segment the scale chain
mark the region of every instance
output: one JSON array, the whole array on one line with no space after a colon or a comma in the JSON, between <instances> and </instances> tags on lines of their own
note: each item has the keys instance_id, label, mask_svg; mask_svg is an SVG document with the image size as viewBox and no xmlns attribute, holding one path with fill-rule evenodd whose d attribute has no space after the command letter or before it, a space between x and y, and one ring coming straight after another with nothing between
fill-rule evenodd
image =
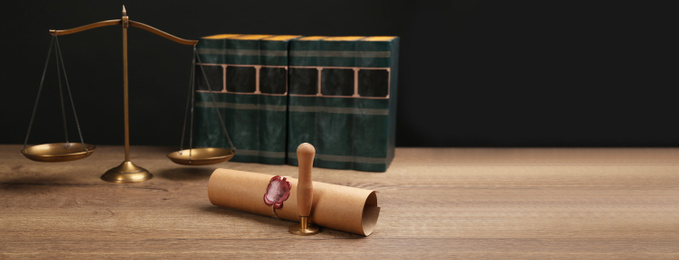
<instances>
[{"instance_id":1,"label":"scale chain","mask_svg":"<svg viewBox=\"0 0 679 260\"><path fill-rule=\"evenodd\" d=\"M70 85L68 79L63 61L63 57L60 49L60 45L56 35L54 36L56 44L56 52L58 56L58 61L60 61L66 87L67 92L71 105L77 130L79 135L83 150L87 151L82 134L77 115L73 99L70 88ZM64 102L62 97L62 110L64 114L64 124L66 129ZM61 81L60 83L60 92L61 90ZM68 142L68 136L67 138L67 144Z\"/></svg>"},{"instance_id":2,"label":"scale chain","mask_svg":"<svg viewBox=\"0 0 679 260\"><path fill-rule=\"evenodd\" d=\"M35 116L39 102L40 97L42 90L45 77L49 62L52 50L54 46L54 41L56 37L52 37L52 38L49 45L48 52L46 60L41 78L36 99L32 113L29 123L28 129L25 140L24 144L23 149L26 149Z\"/></svg>"},{"instance_id":3,"label":"scale chain","mask_svg":"<svg viewBox=\"0 0 679 260\"><path fill-rule=\"evenodd\" d=\"M68 139L68 130L66 118L65 107L63 95L63 91L61 74L63 63L62 57L60 54L60 48L57 37L55 37L56 50L55 57L57 77L59 92L59 96L61 104L62 120L64 131L64 135L66 144L70 143Z\"/></svg>"},{"instance_id":4,"label":"scale chain","mask_svg":"<svg viewBox=\"0 0 679 260\"><path fill-rule=\"evenodd\" d=\"M194 78L195 80L195 60L192 56L192 63L190 73L189 86L187 95L187 99L183 124L182 131L182 136L180 144L180 151L184 150L183 148L186 129L187 118L191 115L191 123L190 125L191 129L189 135L190 135L189 153L189 157L191 157L192 149L191 151L192 146L192 142L193 114L193 109L192 105L193 105L192 99L194 98L193 94L195 87ZM195 53L195 47L194 49L194 55Z\"/></svg>"},{"instance_id":5,"label":"scale chain","mask_svg":"<svg viewBox=\"0 0 679 260\"><path fill-rule=\"evenodd\" d=\"M44 82L52 51L56 45L55 55L55 59L57 70L57 77L59 89L59 95L61 103L62 118L64 127L65 140L67 144L69 144L68 135L65 104L63 96L63 91L61 75L63 72L63 76L66 87L66 91L70 100L76 125L82 146L84 151L88 151L84 143L84 139L82 135L80 126L78 121L74 103L63 60L63 56L61 52L57 36L53 35L50 44L45 64L41 78L36 99L30 120L28 129L23 148L26 149L28 141L39 103L40 98L44 84Z\"/></svg>"},{"instance_id":6,"label":"scale chain","mask_svg":"<svg viewBox=\"0 0 679 260\"><path fill-rule=\"evenodd\" d=\"M193 150L193 132L194 126L195 104L195 59L192 58L192 64L191 83L190 90L191 88L190 97L190 112L191 116L190 120L189 141L189 158L191 158ZM194 44L193 49L193 56L197 55L196 54L196 48Z\"/></svg>"},{"instance_id":7,"label":"scale chain","mask_svg":"<svg viewBox=\"0 0 679 260\"><path fill-rule=\"evenodd\" d=\"M199 55L195 52L195 45L194 47L194 51L195 59L199 62L202 74L202 75L206 83L206 85L212 101L214 103L215 107L214 107L223 130L227 138L227 140L231 148L232 149L236 149L235 148L226 129L225 124L218 107L216 106L217 102L215 97L210 86L209 81L206 74L204 69L203 68L203 64L200 59Z\"/></svg>"}]
</instances>

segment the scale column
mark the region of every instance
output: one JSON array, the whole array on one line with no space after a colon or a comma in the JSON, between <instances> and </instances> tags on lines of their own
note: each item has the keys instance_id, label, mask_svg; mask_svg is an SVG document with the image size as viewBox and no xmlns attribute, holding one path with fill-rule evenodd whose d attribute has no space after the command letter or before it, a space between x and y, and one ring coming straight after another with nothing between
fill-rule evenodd
<instances>
[{"instance_id":1,"label":"scale column","mask_svg":"<svg viewBox=\"0 0 679 260\"><path fill-rule=\"evenodd\" d=\"M147 170L134 164L130 161L129 150L129 105L128 90L129 86L128 79L128 62L127 29L129 26L129 18L126 12L125 6L123 6L122 17L122 29L123 37L122 41L123 47L123 66L124 96L124 123L125 145L125 159L120 165L107 171L101 178L106 181L118 183L140 182L152 178L152 174Z\"/></svg>"},{"instance_id":2,"label":"scale column","mask_svg":"<svg viewBox=\"0 0 679 260\"><path fill-rule=\"evenodd\" d=\"M127 30L129 26L129 19L126 13L125 7L123 5L122 30L123 58L123 72L124 94L124 129L125 161L130 161L129 154L129 84L128 61L128 51Z\"/></svg>"}]
</instances>

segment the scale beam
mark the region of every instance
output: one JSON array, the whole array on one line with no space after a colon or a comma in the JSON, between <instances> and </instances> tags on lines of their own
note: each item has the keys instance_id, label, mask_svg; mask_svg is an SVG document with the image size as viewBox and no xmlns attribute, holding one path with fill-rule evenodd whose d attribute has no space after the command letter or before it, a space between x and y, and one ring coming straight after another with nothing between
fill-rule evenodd
<instances>
[{"instance_id":1,"label":"scale beam","mask_svg":"<svg viewBox=\"0 0 679 260\"><path fill-rule=\"evenodd\" d=\"M112 19L114 20L109 20L101 21L81 26L74 28L62 30L57 30L53 29L49 30L49 33L54 36L63 35L67 35L76 33L93 29L101 27L111 26L116 25L120 25L122 20L120 19Z\"/></svg>"},{"instance_id":2,"label":"scale beam","mask_svg":"<svg viewBox=\"0 0 679 260\"><path fill-rule=\"evenodd\" d=\"M109 20L101 21L86 25L69 29L58 30L52 29L48 31L52 36L67 35L102 27L112 26L117 25L122 25L122 19L113 19ZM139 28L153 33L167 39L180 44L187 45L194 45L198 43L198 40L194 40L184 39L173 35L151 26L137 21L129 20L129 26Z\"/></svg>"},{"instance_id":3,"label":"scale beam","mask_svg":"<svg viewBox=\"0 0 679 260\"><path fill-rule=\"evenodd\" d=\"M153 27L149 25L143 23L130 20L129 23L130 26L142 29L148 31L165 38L180 44L187 45L196 45L198 42L198 40L191 40L180 38Z\"/></svg>"}]
</instances>

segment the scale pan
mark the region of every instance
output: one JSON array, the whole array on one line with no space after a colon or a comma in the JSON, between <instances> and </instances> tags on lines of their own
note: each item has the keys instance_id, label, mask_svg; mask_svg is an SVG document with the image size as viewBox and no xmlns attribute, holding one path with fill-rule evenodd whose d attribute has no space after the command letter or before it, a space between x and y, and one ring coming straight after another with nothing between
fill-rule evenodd
<instances>
[{"instance_id":1,"label":"scale pan","mask_svg":"<svg viewBox=\"0 0 679 260\"><path fill-rule=\"evenodd\" d=\"M178 164L187 165L206 165L219 163L230 160L234 155L235 151L231 149L221 148L214 148L211 147L207 148L199 148L187 149L175 152L168 154L168 158L169 158L174 162Z\"/></svg>"},{"instance_id":2,"label":"scale pan","mask_svg":"<svg viewBox=\"0 0 679 260\"><path fill-rule=\"evenodd\" d=\"M63 162L76 160L88 157L93 153L96 148L96 146L89 144L85 144L85 148L81 143L49 143L37 145L27 147L21 150L22 154L29 159L41 162Z\"/></svg>"}]
</instances>

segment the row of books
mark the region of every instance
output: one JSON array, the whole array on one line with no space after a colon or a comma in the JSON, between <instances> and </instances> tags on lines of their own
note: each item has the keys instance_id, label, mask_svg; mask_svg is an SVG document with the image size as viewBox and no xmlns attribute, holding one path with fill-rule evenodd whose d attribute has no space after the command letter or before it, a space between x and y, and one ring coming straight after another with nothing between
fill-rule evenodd
<instances>
[{"instance_id":1,"label":"row of books","mask_svg":"<svg viewBox=\"0 0 679 260\"><path fill-rule=\"evenodd\" d=\"M297 165L296 148L300 143L307 142L315 145L317 152L313 166L340 169L351 169L363 171L385 171L394 157L399 37L365 37L361 36L339 37L280 35L250 35L224 34L200 38L197 48L200 59L197 70L197 88L195 97L196 143L200 146L216 146L229 147L215 110L219 109L237 152L232 161Z\"/></svg>"}]
</instances>

